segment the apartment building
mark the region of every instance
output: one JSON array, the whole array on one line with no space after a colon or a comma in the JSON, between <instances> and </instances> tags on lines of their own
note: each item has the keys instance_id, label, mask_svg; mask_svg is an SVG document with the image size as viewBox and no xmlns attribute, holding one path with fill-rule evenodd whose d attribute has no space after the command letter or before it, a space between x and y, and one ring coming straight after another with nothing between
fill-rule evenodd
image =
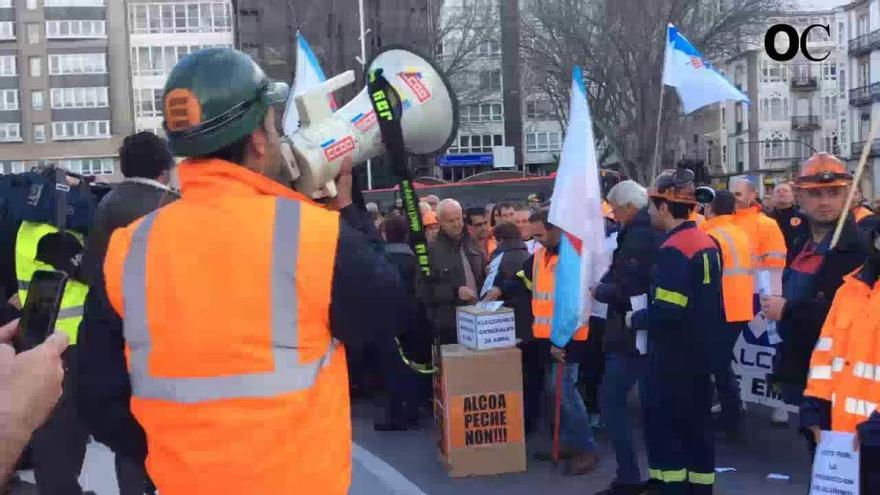
<instances>
[{"instance_id":1,"label":"apartment building","mask_svg":"<svg viewBox=\"0 0 880 495\"><path fill-rule=\"evenodd\" d=\"M871 124L880 118L880 0L863 0L850 3L844 7L844 15L849 31L847 47L848 52L847 69L852 76L848 84L848 103L847 136L850 141L849 152L845 155L852 170L856 167L864 146L869 137ZM869 157L863 177L862 189L876 197L880 197L880 139L875 138L870 145Z\"/></svg>"},{"instance_id":2,"label":"apartment building","mask_svg":"<svg viewBox=\"0 0 880 495\"><path fill-rule=\"evenodd\" d=\"M163 90L168 74L181 58L197 50L208 47L232 47L234 43L234 18L231 1L209 0L127 0L126 5L128 22L131 89L134 117L134 126L137 131L148 130L162 136L162 106Z\"/></svg>"},{"instance_id":3,"label":"apartment building","mask_svg":"<svg viewBox=\"0 0 880 495\"><path fill-rule=\"evenodd\" d=\"M17 173L40 165L55 164L81 174L100 176L108 181L118 176L117 151L123 137L131 133L132 125L124 11L121 0L0 0L0 173Z\"/></svg>"},{"instance_id":4,"label":"apartment building","mask_svg":"<svg viewBox=\"0 0 880 495\"><path fill-rule=\"evenodd\" d=\"M794 12L768 20L767 27L777 23L791 24L801 34L812 24L829 25L830 35L821 29L811 29L807 38L808 51L815 57L828 56L820 62L807 60L801 52L791 61L781 62L771 59L765 51L762 39L745 44L745 50L722 66L726 77L750 97L750 104L728 102L720 105L719 125L707 135L718 152L707 154L718 158L719 162L710 164L715 171L730 174L763 172L769 176L788 177L805 158L817 151L826 151L839 156L849 154L846 88L848 73L846 44L848 28L842 10ZM786 36L776 36L777 49L782 53L787 49L789 41Z\"/></svg>"}]
</instances>

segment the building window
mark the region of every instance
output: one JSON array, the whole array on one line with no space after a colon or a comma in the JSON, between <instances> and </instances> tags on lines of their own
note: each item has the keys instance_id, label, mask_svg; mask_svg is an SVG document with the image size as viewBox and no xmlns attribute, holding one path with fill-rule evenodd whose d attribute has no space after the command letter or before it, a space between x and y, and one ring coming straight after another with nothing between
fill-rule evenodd
<instances>
[{"instance_id":1,"label":"building window","mask_svg":"<svg viewBox=\"0 0 880 495\"><path fill-rule=\"evenodd\" d=\"M60 160L59 165L67 170L87 176L104 175L113 175L116 161L112 158L83 158L81 159L68 159Z\"/></svg>"},{"instance_id":2,"label":"building window","mask_svg":"<svg viewBox=\"0 0 880 495\"><path fill-rule=\"evenodd\" d=\"M219 44L215 45L194 45L172 46L150 46L132 47L131 52L131 63L133 70L133 74L137 76L158 75L164 75L170 72L180 59L191 53L204 48L213 47L218 47L231 48L231 44Z\"/></svg>"},{"instance_id":3,"label":"building window","mask_svg":"<svg viewBox=\"0 0 880 495\"><path fill-rule=\"evenodd\" d=\"M835 61L827 62L828 61L821 63L821 72L823 81L836 81L838 76L838 69L837 65Z\"/></svg>"},{"instance_id":4,"label":"building window","mask_svg":"<svg viewBox=\"0 0 880 495\"><path fill-rule=\"evenodd\" d=\"M787 69L785 65L776 62L764 61L762 64L762 82L781 82L787 80Z\"/></svg>"},{"instance_id":5,"label":"building window","mask_svg":"<svg viewBox=\"0 0 880 495\"><path fill-rule=\"evenodd\" d=\"M448 150L448 154L483 153L492 153L493 146L503 146L503 136L499 134L493 135L486 134L484 135L461 135L452 144Z\"/></svg>"},{"instance_id":6,"label":"building window","mask_svg":"<svg viewBox=\"0 0 880 495\"><path fill-rule=\"evenodd\" d=\"M21 142L20 125L19 123L0 123L0 142Z\"/></svg>"},{"instance_id":7,"label":"building window","mask_svg":"<svg viewBox=\"0 0 880 495\"><path fill-rule=\"evenodd\" d=\"M0 40L15 40L14 27L14 22L9 21L0 22Z\"/></svg>"},{"instance_id":8,"label":"building window","mask_svg":"<svg viewBox=\"0 0 880 495\"><path fill-rule=\"evenodd\" d=\"M105 6L105 0L45 0L45 7L101 7Z\"/></svg>"},{"instance_id":9,"label":"building window","mask_svg":"<svg viewBox=\"0 0 880 495\"><path fill-rule=\"evenodd\" d=\"M18 90L14 89L4 89L0 91L0 111L11 111L18 110L19 108Z\"/></svg>"},{"instance_id":10,"label":"building window","mask_svg":"<svg viewBox=\"0 0 880 495\"><path fill-rule=\"evenodd\" d=\"M36 111L42 110L44 107L44 94L42 90L35 90L31 91L31 95L32 109Z\"/></svg>"},{"instance_id":11,"label":"building window","mask_svg":"<svg viewBox=\"0 0 880 495\"><path fill-rule=\"evenodd\" d=\"M781 97L772 97L770 98L766 98L762 100L762 110L764 117L769 120L778 121L787 120L789 116L788 99Z\"/></svg>"},{"instance_id":12,"label":"building window","mask_svg":"<svg viewBox=\"0 0 880 495\"><path fill-rule=\"evenodd\" d=\"M129 9L130 22L133 34L148 33L209 33L232 32L231 10L229 2L176 2L172 3L146 3L130 4Z\"/></svg>"},{"instance_id":13,"label":"building window","mask_svg":"<svg viewBox=\"0 0 880 495\"><path fill-rule=\"evenodd\" d=\"M29 61L30 75L32 77L40 77L42 74L42 59L39 57L29 57Z\"/></svg>"},{"instance_id":14,"label":"building window","mask_svg":"<svg viewBox=\"0 0 880 495\"><path fill-rule=\"evenodd\" d=\"M26 166L28 162L20 161L0 161L0 174L16 174L25 172L29 168Z\"/></svg>"},{"instance_id":15,"label":"building window","mask_svg":"<svg viewBox=\"0 0 880 495\"><path fill-rule=\"evenodd\" d=\"M526 133L526 152L550 152L561 151L562 147L561 133L557 132L539 132L535 133Z\"/></svg>"},{"instance_id":16,"label":"building window","mask_svg":"<svg viewBox=\"0 0 880 495\"><path fill-rule=\"evenodd\" d=\"M27 0L27 9L32 10L34 10L38 8L38 1L36 0Z\"/></svg>"},{"instance_id":17,"label":"building window","mask_svg":"<svg viewBox=\"0 0 880 495\"><path fill-rule=\"evenodd\" d=\"M765 159L781 159L789 157L789 141L786 136L775 131L771 136L771 139L764 142L765 152Z\"/></svg>"},{"instance_id":18,"label":"building window","mask_svg":"<svg viewBox=\"0 0 880 495\"><path fill-rule=\"evenodd\" d=\"M16 76L17 74L16 56L12 55L5 55L0 57L0 76Z\"/></svg>"},{"instance_id":19,"label":"building window","mask_svg":"<svg viewBox=\"0 0 880 495\"><path fill-rule=\"evenodd\" d=\"M489 39L481 43L477 46L476 53L479 56L484 57L488 57L497 56L501 54L501 46L499 40Z\"/></svg>"},{"instance_id":20,"label":"building window","mask_svg":"<svg viewBox=\"0 0 880 495\"><path fill-rule=\"evenodd\" d=\"M74 140L85 139L110 138L110 123L107 119L97 121L70 121L52 122L53 140Z\"/></svg>"},{"instance_id":21,"label":"building window","mask_svg":"<svg viewBox=\"0 0 880 495\"><path fill-rule=\"evenodd\" d=\"M40 24L34 23L30 23L26 25L27 42L31 44L36 44L40 42Z\"/></svg>"},{"instance_id":22,"label":"building window","mask_svg":"<svg viewBox=\"0 0 880 495\"><path fill-rule=\"evenodd\" d=\"M107 72L106 65L106 53L82 53L80 54L49 54L49 73L53 75L74 74L103 74Z\"/></svg>"},{"instance_id":23,"label":"building window","mask_svg":"<svg viewBox=\"0 0 880 495\"><path fill-rule=\"evenodd\" d=\"M491 71L482 71L479 73L480 81L479 86L481 90L496 91L501 90L501 70L493 70Z\"/></svg>"},{"instance_id":24,"label":"building window","mask_svg":"<svg viewBox=\"0 0 880 495\"><path fill-rule=\"evenodd\" d=\"M823 104L823 113L826 119L835 119L837 115L838 111L838 100L837 96L826 96L822 98Z\"/></svg>"},{"instance_id":25,"label":"building window","mask_svg":"<svg viewBox=\"0 0 880 495\"><path fill-rule=\"evenodd\" d=\"M727 150L727 146L726 145L722 145L721 150L721 160L723 164L727 164L728 156Z\"/></svg>"},{"instance_id":26,"label":"building window","mask_svg":"<svg viewBox=\"0 0 880 495\"><path fill-rule=\"evenodd\" d=\"M487 104L482 104L462 105L460 108L460 122L498 122L502 120L502 105L499 103L489 103Z\"/></svg>"},{"instance_id":27,"label":"building window","mask_svg":"<svg viewBox=\"0 0 880 495\"><path fill-rule=\"evenodd\" d=\"M76 108L101 108L109 106L108 91L108 87L78 87L74 88L51 88L51 106L53 109Z\"/></svg>"},{"instance_id":28,"label":"building window","mask_svg":"<svg viewBox=\"0 0 880 495\"><path fill-rule=\"evenodd\" d=\"M147 88L134 91L135 107L137 117L157 117L162 115L163 109L163 92L162 88Z\"/></svg>"},{"instance_id":29,"label":"building window","mask_svg":"<svg viewBox=\"0 0 880 495\"><path fill-rule=\"evenodd\" d=\"M828 152L835 155L839 155L839 143L837 133L836 131L832 131L827 135L825 136L824 141L825 146L824 151Z\"/></svg>"},{"instance_id":30,"label":"building window","mask_svg":"<svg viewBox=\"0 0 880 495\"><path fill-rule=\"evenodd\" d=\"M12 0L0 0L0 8L9 8L13 7L12 2Z\"/></svg>"},{"instance_id":31,"label":"building window","mask_svg":"<svg viewBox=\"0 0 880 495\"><path fill-rule=\"evenodd\" d=\"M553 109L551 103L546 100L538 100L536 101L526 102L526 119L531 120L549 120L553 115Z\"/></svg>"},{"instance_id":32,"label":"building window","mask_svg":"<svg viewBox=\"0 0 880 495\"><path fill-rule=\"evenodd\" d=\"M33 124L33 137L35 143L44 143L46 139L45 126L44 124Z\"/></svg>"},{"instance_id":33,"label":"building window","mask_svg":"<svg viewBox=\"0 0 880 495\"><path fill-rule=\"evenodd\" d=\"M101 20L53 20L51 21L46 21L46 35L47 39L70 38L106 38L105 21Z\"/></svg>"}]
</instances>

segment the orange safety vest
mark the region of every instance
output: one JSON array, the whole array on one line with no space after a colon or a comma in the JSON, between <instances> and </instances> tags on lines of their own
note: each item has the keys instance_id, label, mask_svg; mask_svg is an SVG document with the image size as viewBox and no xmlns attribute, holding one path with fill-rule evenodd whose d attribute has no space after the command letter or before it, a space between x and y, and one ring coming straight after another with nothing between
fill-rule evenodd
<instances>
[{"instance_id":1,"label":"orange safety vest","mask_svg":"<svg viewBox=\"0 0 880 495\"><path fill-rule=\"evenodd\" d=\"M844 284L838 289L811 358L810 371L805 395L826 400L832 402L831 425L834 431L855 432L858 425L866 421L880 404L880 312L880 282L871 287L856 277L858 270L844 277Z\"/></svg>"},{"instance_id":2,"label":"orange safety vest","mask_svg":"<svg viewBox=\"0 0 880 495\"><path fill-rule=\"evenodd\" d=\"M726 318L727 322L747 322L752 320L754 315L753 307L754 281L752 270L751 247L748 239L744 231L736 226L731 215L723 215L706 220L700 227L715 239L720 245L723 262L722 281L722 292Z\"/></svg>"},{"instance_id":3,"label":"orange safety vest","mask_svg":"<svg viewBox=\"0 0 880 495\"><path fill-rule=\"evenodd\" d=\"M749 208L736 211L733 216L735 225L745 232L752 248L752 265L754 270L767 270L773 272L781 273L785 269L787 250L784 237L776 221L761 212L758 207L754 206Z\"/></svg>"},{"instance_id":4,"label":"orange safety vest","mask_svg":"<svg viewBox=\"0 0 880 495\"><path fill-rule=\"evenodd\" d=\"M699 213L695 210L693 210L689 216L689 220L694 222L699 226L703 225L706 220L705 216Z\"/></svg>"},{"instance_id":5,"label":"orange safety vest","mask_svg":"<svg viewBox=\"0 0 880 495\"><path fill-rule=\"evenodd\" d=\"M147 471L163 495L195 495L225 493L296 493L347 494L351 473L351 427L345 350L331 338L329 320L332 278L339 230L339 213L328 211L278 183L234 164L218 159L190 160L178 166L183 198L112 234L104 264L108 299L124 320L125 347L132 390L131 411L146 432L148 448Z\"/></svg>"},{"instance_id":6,"label":"orange safety vest","mask_svg":"<svg viewBox=\"0 0 880 495\"><path fill-rule=\"evenodd\" d=\"M864 219L870 216L874 215L874 212L862 205L858 205L857 207L852 209L852 212L854 216L856 223L860 223Z\"/></svg>"},{"instance_id":7,"label":"orange safety vest","mask_svg":"<svg viewBox=\"0 0 880 495\"><path fill-rule=\"evenodd\" d=\"M533 325L533 337L541 339L550 339L553 314L555 283L555 272L558 261L558 255L550 253L542 245L534 254L532 277L532 310L534 318ZM588 340L588 329L585 324L574 333L573 340L582 341Z\"/></svg>"}]
</instances>

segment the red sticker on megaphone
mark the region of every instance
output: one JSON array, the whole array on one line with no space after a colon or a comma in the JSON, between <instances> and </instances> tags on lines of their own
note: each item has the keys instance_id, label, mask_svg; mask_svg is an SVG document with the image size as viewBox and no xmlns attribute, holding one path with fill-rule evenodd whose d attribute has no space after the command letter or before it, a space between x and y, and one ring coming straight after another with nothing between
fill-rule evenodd
<instances>
[{"instance_id":1,"label":"red sticker on megaphone","mask_svg":"<svg viewBox=\"0 0 880 495\"><path fill-rule=\"evenodd\" d=\"M422 81L420 73L416 72L402 72L398 75L412 91L420 103L423 103L432 97L431 93Z\"/></svg>"},{"instance_id":2,"label":"red sticker on megaphone","mask_svg":"<svg viewBox=\"0 0 880 495\"><path fill-rule=\"evenodd\" d=\"M343 139L338 141L332 140L329 142L323 144L325 157L329 161L333 161L348 154L355 149L355 140L350 136L348 136Z\"/></svg>"}]
</instances>

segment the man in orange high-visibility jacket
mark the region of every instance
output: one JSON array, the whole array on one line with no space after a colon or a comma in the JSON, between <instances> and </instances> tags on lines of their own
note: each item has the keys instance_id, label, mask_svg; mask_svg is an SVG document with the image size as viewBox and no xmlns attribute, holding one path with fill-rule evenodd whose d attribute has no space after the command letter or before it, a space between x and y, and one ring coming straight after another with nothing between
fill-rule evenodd
<instances>
[{"instance_id":1,"label":"man in orange high-visibility jacket","mask_svg":"<svg viewBox=\"0 0 880 495\"><path fill-rule=\"evenodd\" d=\"M554 300L556 267L558 263L558 253L562 230L548 221L549 210L545 207L533 213L529 219L532 233L540 245L536 252L524 262L523 269L516 274L517 280L507 280L501 288L497 286L487 295L487 299L517 299L526 294L530 294L533 319L532 330L532 339L521 344L524 364L525 414L527 424L533 424L539 412L545 377L555 377L556 366L563 366L560 444L571 459L566 469L567 474L574 475L586 474L595 468L599 459L589 420L589 414L576 386L578 380L579 364L585 354L588 330L586 326L579 328L565 349L556 348L550 342ZM546 365L550 354L556 361L551 368Z\"/></svg>"},{"instance_id":2,"label":"man in orange high-visibility jacket","mask_svg":"<svg viewBox=\"0 0 880 495\"><path fill-rule=\"evenodd\" d=\"M716 192L715 197L707 212L708 219L699 227L712 236L719 245L722 256L722 292L725 314L726 326L716 340L716 355L712 363L716 366L713 375L722 410L721 421L723 427L730 440L739 437L739 423L741 403L739 388L732 369L733 348L739 336L753 318L753 303L754 284L752 270L751 246L745 232L735 225L733 218L736 202L735 197L730 191L722 190Z\"/></svg>"},{"instance_id":3,"label":"man in orange high-visibility jacket","mask_svg":"<svg viewBox=\"0 0 880 495\"><path fill-rule=\"evenodd\" d=\"M745 177L732 180L730 190L735 194L737 210L734 215L734 223L746 233L752 249L752 264L755 280L755 293L753 303L755 316L759 311L758 293L762 291L766 295L778 296L782 294L782 275L786 266L787 252L785 238L777 222L762 212L760 206L756 206L757 192L754 184ZM771 417L773 423L783 424L788 422L788 412L782 408L775 408ZM778 334L773 326L773 335L766 335L770 344L778 344Z\"/></svg>"},{"instance_id":4,"label":"man in orange high-visibility jacket","mask_svg":"<svg viewBox=\"0 0 880 495\"><path fill-rule=\"evenodd\" d=\"M880 228L874 232L874 253L859 269L845 277L843 285L838 289L811 358L809 376L801 408L801 426L813 432L815 442L819 443L822 430L855 433L860 449L860 495L880 494L880 418L880 303Z\"/></svg>"},{"instance_id":5,"label":"man in orange high-visibility jacket","mask_svg":"<svg viewBox=\"0 0 880 495\"><path fill-rule=\"evenodd\" d=\"M189 158L178 166L183 198L112 234L104 266L106 293L112 307L124 320L124 341L130 385L132 414L147 434L147 470L162 495L196 495L224 493L345 495L351 476L351 435L346 358L341 342L358 342L393 335L399 317L390 315L410 304L397 273L384 258L380 245L368 241L372 221L351 203L350 165L344 165L338 182L337 212L326 209L290 189L290 172L282 158L272 104L287 100L286 86L271 82L246 54L231 49L209 48L184 57L173 69L164 89L165 130L173 153Z\"/></svg>"}]
</instances>

